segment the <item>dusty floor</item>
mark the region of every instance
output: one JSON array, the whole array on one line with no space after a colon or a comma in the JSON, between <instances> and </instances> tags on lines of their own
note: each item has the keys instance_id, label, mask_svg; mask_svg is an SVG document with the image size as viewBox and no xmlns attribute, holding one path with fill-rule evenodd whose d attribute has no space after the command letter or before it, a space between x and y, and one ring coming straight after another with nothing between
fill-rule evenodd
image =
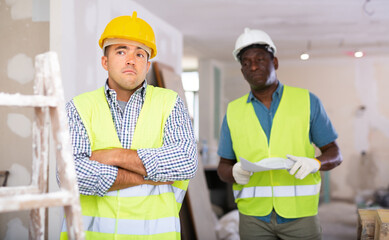
<instances>
[{"instance_id":1,"label":"dusty floor","mask_svg":"<svg viewBox=\"0 0 389 240\"><path fill-rule=\"evenodd\" d=\"M357 208L355 204L335 201L331 201L330 203L324 203L320 204L319 209L319 216L322 228L323 233L322 238L324 240L353 240L357 239Z\"/></svg>"},{"instance_id":2,"label":"dusty floor","mask_svg":"<svg viewBox=\"0 0 389 240\"><path fill-rule=\"evenodd\" d=\"M348 203L346 202L332 201L329 203L321 203L319 206L319 218L321 223L322 229L322 240L353 240L357 239L357 209L356 204ZM220 224L217 229L218 235L220 239L233 240L239 239L238 228L238 214L237 209L229 213L222 218L219 222Z\"/></svg>"}]
</instances>

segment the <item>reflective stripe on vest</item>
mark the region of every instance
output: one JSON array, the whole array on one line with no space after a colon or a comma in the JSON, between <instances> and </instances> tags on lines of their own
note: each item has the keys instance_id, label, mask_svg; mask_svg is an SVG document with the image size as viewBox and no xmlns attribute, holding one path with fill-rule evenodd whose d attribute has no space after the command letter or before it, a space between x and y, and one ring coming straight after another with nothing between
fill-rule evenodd
<instances>
[{"instance_id":1,"label":"reflective stripe on vest","mask_svg":"<svg viewBox=\"0 0 389 240\"><path fill-rule=\"evenodd\" d=\"M180 222L179 218L173 217L169 217L167 218L163 218L151 220L139 220L119 219L117 223L117 227L118 229L117 234L134 235L150 235L164 233L173 232L180 228ZM115 229L116 219L109 218L97 217L83 216L84 231L97 232L113 234L115 233ZM67 232L66 221L62 225L62 232Z\"/></svg>"},{"instance_id":2,"label":"reflective stripe on vest","mask_svg":"<svg viewBox=\"0 0 389 240\"><path fill-rule=\"evenodd\" d=\"M227 110L227 123L230 130L233 149L238 161L242 157L254 163L269 158L286 158L286 154L314 158L315 150L309 139L310 123L310 98L308 90L286 86L284 85L281 99L277 110L274 116L269 139L263 130L253 107L252 102L248 100L248 94L229 103ZM288 218L296 218L316 215L317 211L321 178L319 172L309 175L302 180L297 179L286 170L280 169L253 173L247 185L233 184L234 194L238 209L242 214L254 216L266 216L274 209L280 216Z\"/></svg>"},{"instance_id":3,"label":"reflective stripe on vest","mask_svg":"<svg viewBox=\"0 0 389 240\"><path fill-rule=\"evenodd\" d=\"M80 195L86 230L86 237L92 239L127 239L125 233L131 238L156 240L163 239L180 239L179 211L188 185L188 181L176 181L171 185L140 185L116 191L108 192L105 197ZM157 148L162 146L165 124L176 102L177 94L171 90L158 88L148 85L146 91L146 97L136 124L134 135L132 140L131 149L148 148ZM103 88L75 97L74 102L89 136L92 151L101 149L118 148L122 147L117 135L116 130ZM65 233L60 237L66 239Z\"/></svg>"},{"instance_id":4,"label":"reflective stripe on vest","mask_svg":"<svg viewBox=\"0 0 389 240\"><path fill-rule=\"evenodd\" d=\"M138 197L154 195L159 195L164 193L173 192L175 196L177 203L183 204L182 203L186 193L186 191L182 189L175 187L171 185L158 185L160 186L149 185L143 184L145 185L140 185L120 190L120 197ZM111 191L106 194L106 196L118 196L119 191Z\"/></svg>"},{"instance_id":5,"label":"reflective stripe on vest","mask_svg":"<svg viewBox=\"0 0 389 240\"><path fill-rule=\"evenodd\" d=\"M315 185L308 185L286 186L280 186L250 187L244 188L241 190L234 190L233 192L235 198L242 198L265 197L283 197L306 196L315 195L320 192L320 188L321 184L320 183ZM272 190L273 187L273 192Z\"/></svg>"}]
</instances>

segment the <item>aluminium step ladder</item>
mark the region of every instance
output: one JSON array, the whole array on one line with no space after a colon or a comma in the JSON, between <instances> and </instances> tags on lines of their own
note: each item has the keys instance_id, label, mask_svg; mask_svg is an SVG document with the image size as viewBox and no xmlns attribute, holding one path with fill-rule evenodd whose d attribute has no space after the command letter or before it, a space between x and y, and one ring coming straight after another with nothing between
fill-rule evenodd
<instances>
[{"instance_id":1,"label":"aluminium step ladder","mask_svg":"<svg viewBox=\"0 0 389 240\"><path fill-rule=\"evenodd\" d=\"M35 61L35 66L34 95L28 95L0 93L0 106L21 107L30 107L34 108L34 118L32 128L32 177L30 186L4 187L0 187L0 212L10 212L15 211L30 210L29 239L47 239L47 207L64 207L66 218L69 239L84 239L81 210L71 145L65 110L64 96L63 91L57 54L53 52L48 52L36 56ZM52 192L48 192L48 179L49 143L50 131L52 131L55 147L58 175L61 185L60 191Z\"/></svg>"}]
</instances>

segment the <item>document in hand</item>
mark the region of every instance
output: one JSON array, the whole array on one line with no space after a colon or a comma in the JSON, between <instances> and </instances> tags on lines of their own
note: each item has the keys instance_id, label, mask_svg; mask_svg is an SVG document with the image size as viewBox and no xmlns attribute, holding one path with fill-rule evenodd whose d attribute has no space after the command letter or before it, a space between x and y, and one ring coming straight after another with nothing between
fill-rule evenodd
<instances>
[{"instance_id":1,"label":"document in hand","mask_svg":"<svg viewBox=\"0 0 389 240\"><path fill-rule=\"evenodd\" d=\"M262 160L255 163L249 161L241 157L240 156L241 165L244 170L252 172L257 172L273 170L284 169L291 169L295 162L291 160L282 158L270 158L262 159Z\"/></svg>"}]
</instances>

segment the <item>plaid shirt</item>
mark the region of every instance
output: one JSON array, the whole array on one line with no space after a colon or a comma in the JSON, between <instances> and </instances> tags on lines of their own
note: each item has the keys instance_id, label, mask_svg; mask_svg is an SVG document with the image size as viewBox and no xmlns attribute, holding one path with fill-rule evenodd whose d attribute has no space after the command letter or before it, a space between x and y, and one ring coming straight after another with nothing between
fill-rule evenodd
<instances>
[{"instance_id":1,"label":"plaid shirt","mask_svg":"<svg viewBox=\"0 0 389 240\"><path fill-rule=\"evenodd\" d=\"M193 178L197 169L197 154L196 143L190 118L181 98L177 97L176 103L170 115L167 120L164 131L163 147L151 149L137 149L137 152L145 167L147 172L146 180L160 181L164 182L167 181L184 180ZM116 179L118 167L102 164L96 161L89 160L91 153L90 141L86 130L72 100L67 103L66 108L69 121L70 134L72 140L75 165L80 193L86 195L93 195L104 196ZM136 124L145 99L147 83L144 81L143 85L131 96L126 106L124 111L119 107L115 91L109 88L107 82L105 85L105 93L115 125L118 137L124 149L130 149Z\"/></svg>"}]
</instances>

